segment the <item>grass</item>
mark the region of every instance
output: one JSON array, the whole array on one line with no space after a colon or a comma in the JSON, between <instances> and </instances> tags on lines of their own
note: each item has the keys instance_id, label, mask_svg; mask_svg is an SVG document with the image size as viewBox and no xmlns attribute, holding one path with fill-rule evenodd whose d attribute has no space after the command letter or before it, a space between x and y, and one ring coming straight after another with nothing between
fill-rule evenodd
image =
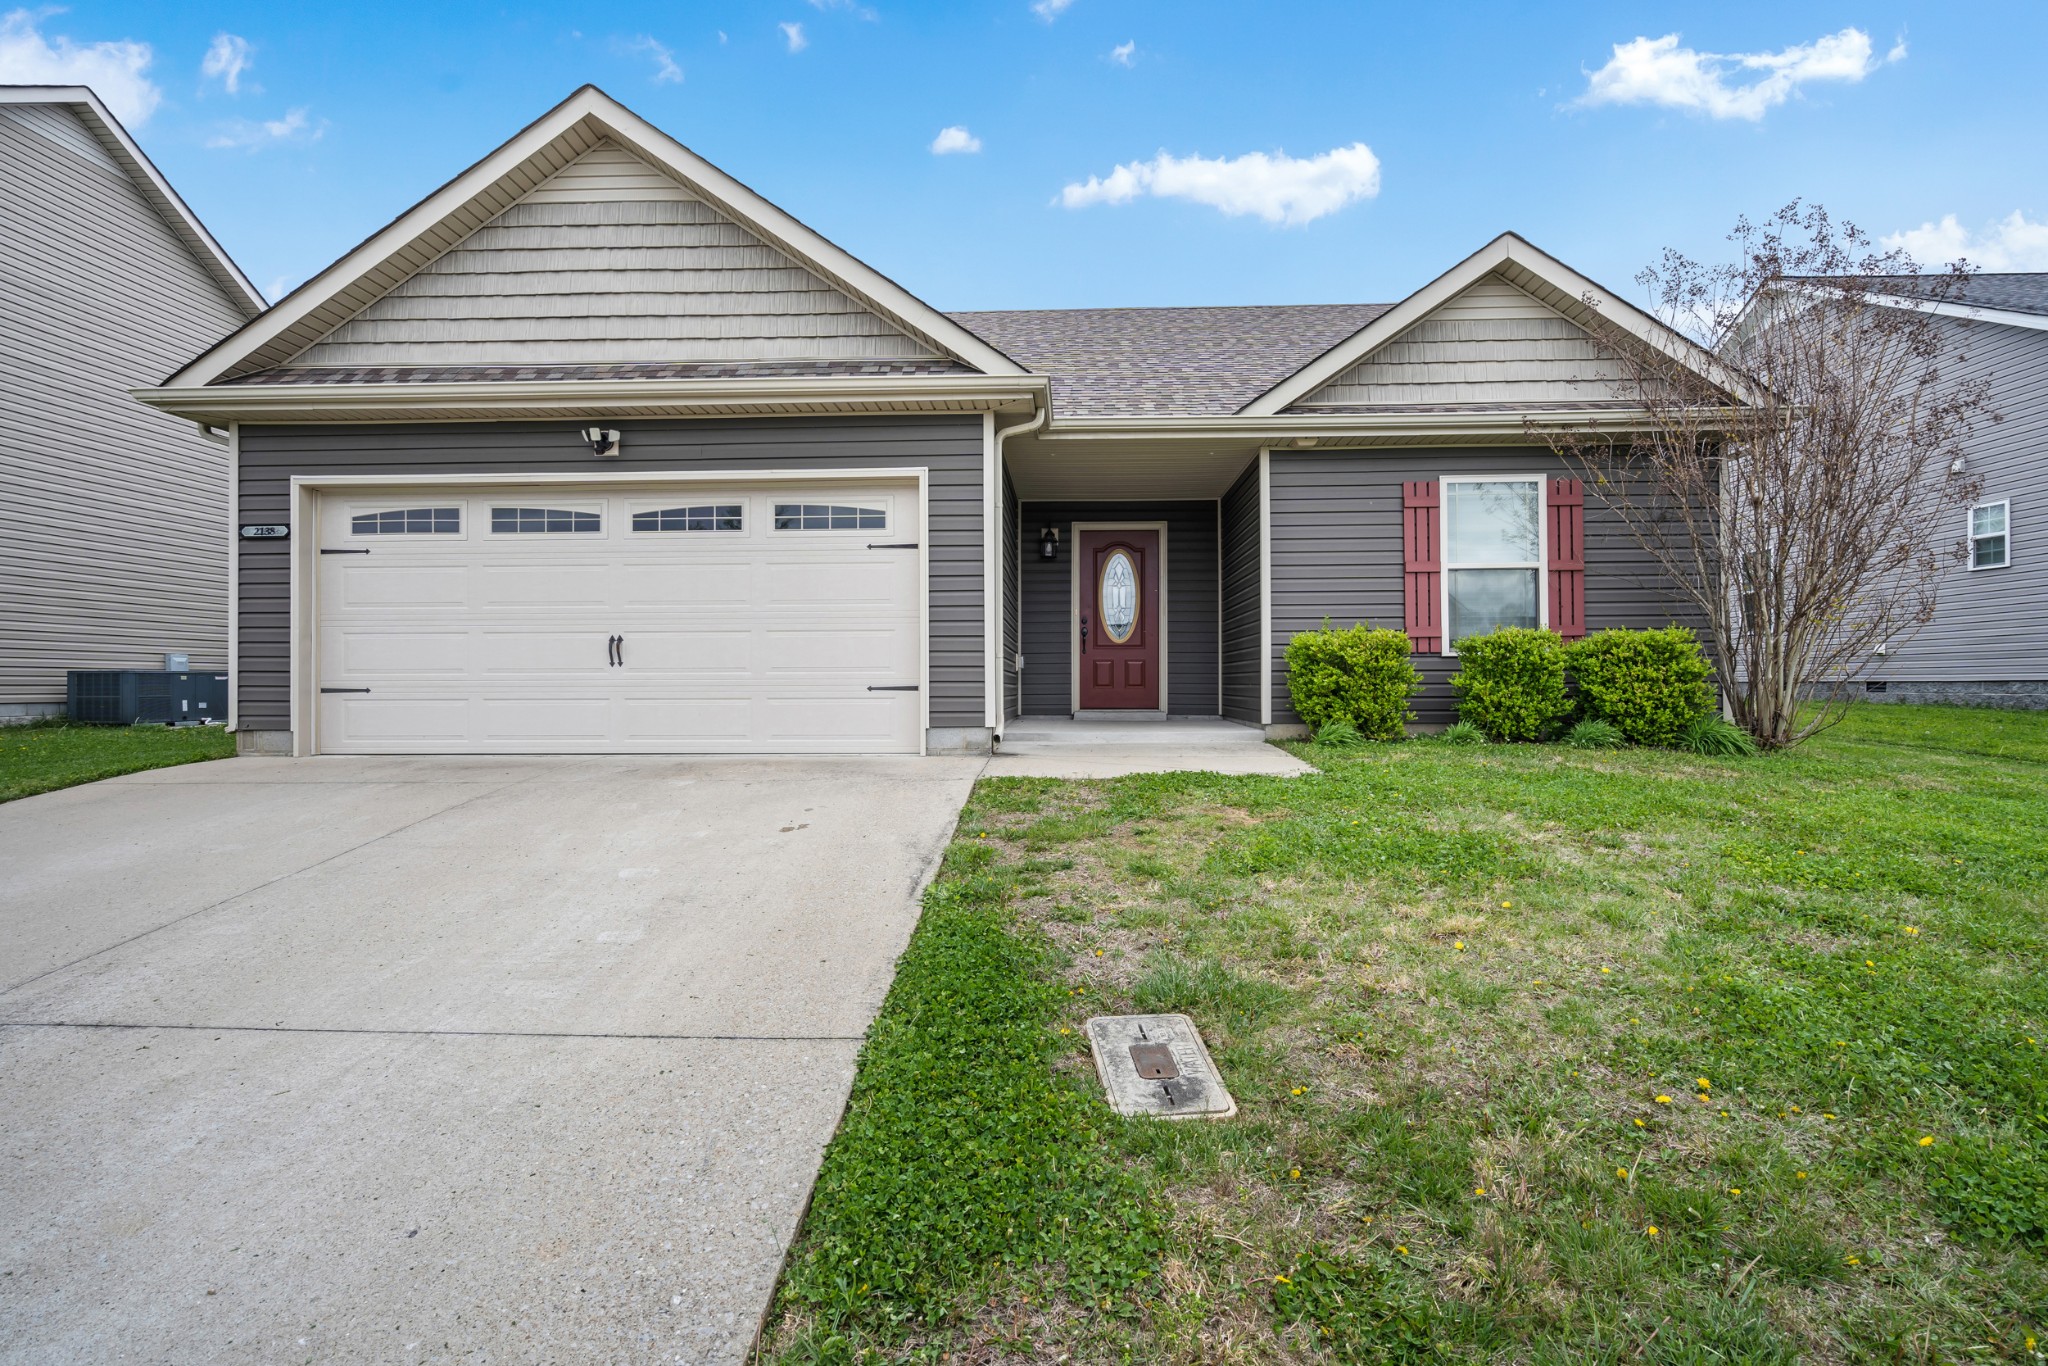
<instances>
[{"instance_id":1,"label":"grass","mask_svg":"<svg viewBox=\"0 0 2048 1366\"><path fill-rule=\"evenodd\" d=\"M108 727L53 721L0 727L0 803L132 772L227 757L234 753L234 738L222 727L167 728L158 726Z\"/></svg>"},{"instance_id":2,"label":"grass","mask_svg":"<svg viewBox=\"0 0 2048 1366\"><path fill-rule=\"evenodd\" d=\"M1884 705L1789 753L1745 760L1634 750L1423 744L1302 750L1326 771L1297 781L1167 774L1092 784L1008 779L979 785L878 1024L780 1292L762 1354L770 1361L1091 1362L1923 1362L2040 1360L2048 1287L2048 716ZM1184 1009L1200 1023L1241 1111L1226 1124L1122 1121L1101 1104L1080 1026L1090 1014Z\"/></svg>"}]
</instances>

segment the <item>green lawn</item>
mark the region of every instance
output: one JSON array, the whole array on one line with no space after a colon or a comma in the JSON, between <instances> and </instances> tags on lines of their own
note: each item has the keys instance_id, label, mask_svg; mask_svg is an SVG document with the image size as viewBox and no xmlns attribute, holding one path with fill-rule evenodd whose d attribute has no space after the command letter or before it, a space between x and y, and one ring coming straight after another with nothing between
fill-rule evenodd
<instances>
[{"instance_id":1,"label":"green lawn","mask_svg":"<svg viewBox=\"0 0 2048 1366\"><path fill-rule=\"evenodd\" d=\"M1170 775L1098 783L1004 780L979 785L875 1030L778 1297L763 1355L777 1361L1291 1362L1313 1360L1522 1362L2033 1361L2048 1325L2048 716L1885 705L1786 755L1718 761L1660 752L1405 743L1345 755L1302 750L1327 771L1298 781ZM1201 1024L1241 1110L1227 1123L1119 1121L1101 1105L1080 1026L1089 1014L1184 1009Z\"/></svg>"},{"instance_id":2,"label":"green lawn","mask_svg":"<svg viewBox=\"0 0 2048 1366\"><path fill-rule=\"evenodd\" d=\"M0 728L0 803L131 772L232 756L235 739L222 727L171 728L156 726L112 727L50 722Z\"/></svg>"}]
</instances>

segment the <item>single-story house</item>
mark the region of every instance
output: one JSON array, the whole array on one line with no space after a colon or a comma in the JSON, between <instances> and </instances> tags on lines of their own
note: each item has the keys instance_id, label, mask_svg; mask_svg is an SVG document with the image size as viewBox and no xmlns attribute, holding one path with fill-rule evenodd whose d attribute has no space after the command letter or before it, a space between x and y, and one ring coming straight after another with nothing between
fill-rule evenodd
<instances>
[{"instance_id":1,"label":"single-story house","mask_svg":"<svg viewBox=\"0 0 2048 1366\"><path fill-rule=\"evenodd\" d=\"M158 378L264 308L261 296L102 102L84 87L0 86L0 472L0 723L62 712L69 669L163 669L166 654L184 654L192 667L219 671L227 666L228 456L224 434L211 440L191 422L134 404L128 391Z\"/></svg>"},{"instance_id":2,"label":"single-story house","mask_svg":"<svg viewBox=\"0 0 2048 1366\"><path fill-rule=\"evenodd\" d=\"M1954 288L1941 276L1897 278L1879 285L1900 306L1935 313L1946 339L1945 372L1954 378L1989 382L1991 408L2002 420L1981 424L1969 442L1961 472L1979 482L1980 494L1936 538L1961 548L1962 559L1942 573L1932 620L1909 639L1889 643L1861 674L1862 695L1873 701L1931 702L2026 709L2048 709L2048 561L2039 541L2048 495L2048 273L1976 273Z\"/></svg>"},{"instance_id":3,"label":"single-story house","mask_svg":"<svg viewBox=\"0 0 2048 1366\"><path fill-rule=\"evenodd\" d=\"M1548 623L1562 632L1667 623L1686 610L1624 531L1526 424L1629 417L1584 323L1592 311L1646 344L1682 344L1654 321L1515 235L1503 234L1396 304L945 313L923 302L594 88L587 86L140 399L229 433L236 491L233 714L245 752L985 752L1014 716L1103 712L1219 716L1281 732L1295 726L1281 655L1291 635L1329 619L1405 628L1430 687L1416 702L1424 723L1449 718L1453 639L1494 625Z\"/></svg>"}]
</instances>

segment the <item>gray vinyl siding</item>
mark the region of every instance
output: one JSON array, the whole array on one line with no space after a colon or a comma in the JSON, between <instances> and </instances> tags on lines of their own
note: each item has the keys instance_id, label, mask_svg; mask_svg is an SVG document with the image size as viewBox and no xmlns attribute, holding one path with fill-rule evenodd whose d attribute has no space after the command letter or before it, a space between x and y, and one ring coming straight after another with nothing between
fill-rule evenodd
<instances>
[{"instance_id":1,"label":"gray vinyl siding","mask_svg":"<svg viewBox=\"0 0 2048 1366\"><path fill-rule=\"evenodd\" d=\"M1021 599L1022 715L1068 715L1072 709L1072 579L1075 545L1074 522L1166 522L1167 672L1167 711L1185 715L1218 715L1218 624L1217 503L1213 500L1162 502L1028 502L1023 505L1018 547L1022 554ZM1059 558L1049 562L1039 557L1038 530L1048 525L1060 528Z\"/></svg>"},{"instance_id":2,"label":"gray vinyl siding","mask_svg":"<svg viewBox=\"0 0 2048 1366\"><path fill-rule=\"evenodd\" d=\"M1019 715L1021 704L1021 681L1016 663L1021 644L1021 561L1022 541L1021 508L1013 482L1005 470L1002 475L1002 534L997 541L1003 589L1003 655L1002 668L1003 690L1002 715L1006 718Z\"/></svg>"},{"instance_id":3,"label":"gray vinyl siding","mask_svg":"<svg viewBox=\"0 0 2048 1366\"><path fill-rule=\"evenodd\" d=\"M2048 332L1988 323L1948 324L1957 359L1947 367L1958 378L1987 378L1992 385L1992 406L2005 420L1981 425L1968 447L1967 474L1982 481L1981 502L2009 501L2009 567L1972 572L1965 563L1944 571L1932 621L1863 676L1899 682L1990 683L2048 681ZM1959 510L1937 536L1937 547L1945 552L1962 543L1967 534L1967 510Z\"/></svg>"},{"instance_id":4,"label":"gray vinyl siding","mask_svg":"<svg viewBox=\"0 0 2048 1366\"><path fill-rule=\"evenodd\" d=\"M668 177L610 143L573 162L303 352L295 363L312 366L394 366L932 357L934 353Z\"/></svg>"},{"instance_id":5,"label":"gray vinyl siding","mask_svg":"<svg viewBox=\"0 0 2048 1366\"><path fill-rule=\"evenodd\" d=\"M1295 633L1320 627L1326 616L1338 627L1359 623L1402 630L1405 622L1401 484L1406 481L1492 473L1564 477L1572 473L1561 459L1540 448L1385 450L1316 453L1275 451L1270 457L1272 573L1273 716L1275 723L1298 723L1287 688L1284 649ZM1662 576L1619 519L1588 488L1585 512L1587 629L1704 624ZM1412 704L1421 725L1441 725L1455 719L1454 699L1447 682L1457 660L1430 653L1412 656L1427 684Z\"/></svg>"},{"instance_id":6,"label":"gray vinyl siding","mask_svg":"<svg viewBox=\"0 0 2048 1366\"><path fill-rule=\"evenodd\" d=\"M154 383L244 321L246 316L71 111L56 105L0 105L0 381L0 706L61 704L69 668L161 668L164 651L189 652L195 667L218 670L227 664L227 452L184 421L142 407L126 391Z\"/></svg>"},{"instance_id":7,"label":"gray vinyl siding","mask_svg":"<svg viewBox=\"0 0 2048 1366\"><path fill-rule=\"evenodd\" d=\"M1220 501L1221 552L1221 668L1222 714L1231 719L1256 724L1262 720L1260 701L1260 634L1262 627L1261 558L1262 527L1259 464L1255 459Z\"/></svg>"},{"instance_id":8,"label":"gray vinyl siding","mask_svg":"<svg viewBox=\"0 0 2048 1366\"><path fill-rule=\"evenodd\" d=\"M620 422L622 455L603 461L603 473L717 470L924 468L929 469L930 722L935 727L984 727L982 425L979 415L961 416ZM355 424L249 427L241 429L240 520L283 523L289 515L289 480L294 476L389 474L474 474L480 482L499 475L594 471L591 455L567 424ZM241 547L238 715L243 730L289 729L289 549L284 543L248 542Z\"/></svg>"},{"instance_id":9,"label":"gray vinyl siding","mask_svg":"<svg viewBox=\"0 0 2048 1366\"><path fill-rule=\"evenodd\" d=\"M1310 394L1296 408L1429 404L1554 403L1618 397L1619 367L1583 329L1497 275L1488 275Z\"/></svg>"}]
</instances>

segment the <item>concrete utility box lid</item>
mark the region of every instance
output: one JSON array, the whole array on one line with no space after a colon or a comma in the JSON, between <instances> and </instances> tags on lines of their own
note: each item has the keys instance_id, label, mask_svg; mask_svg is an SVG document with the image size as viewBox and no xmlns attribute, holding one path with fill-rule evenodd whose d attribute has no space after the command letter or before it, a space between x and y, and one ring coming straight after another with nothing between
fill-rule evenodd
<instances>
[{"instance_id":1,"label":"concrete utility box lid","mask_svg":"<svg viewBox=\"0 0 2048 1366\"><path fill-rule=\"evenodd\" d=\"M1123 1116L1146 1115L1166 1119L1197 1118L1222 1119L1235 1115L1235 1102L1224 1086L1196 1027L1185 1014L1094 1017L1085 1023L1097 1070L1113 1108Z\"/></svg>"}]
</instances>

